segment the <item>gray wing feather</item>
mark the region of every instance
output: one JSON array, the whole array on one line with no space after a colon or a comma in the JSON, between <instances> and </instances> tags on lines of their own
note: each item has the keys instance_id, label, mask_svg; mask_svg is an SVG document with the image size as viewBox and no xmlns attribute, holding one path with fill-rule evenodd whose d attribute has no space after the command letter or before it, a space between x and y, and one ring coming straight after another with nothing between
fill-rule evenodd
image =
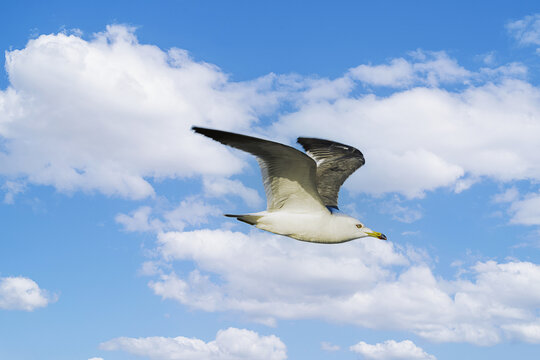
<instances>
[{"instance_id":1,"label":"gray wing feather","mask_svg":"<svg viewBox=\"0 0 540 360\"><path fill-rule=\"evenodd\" d=\"M311 157L292 147L283 144L239 134L217 130L197 127L191 127L194 131L224 144L247 152L256 156L262 173L267 200L267 210L274 210L287 208L301 211L317 209L326 211L316 185L316 164Z\"/></svg>"},{"instance_id":2,"label":"gray wing feather","mask_svg":"<svg viewBox=\"0 0 540 360\"><path fill-rule=\"evenodd\" d=\"M362 153L357 149L351 146L327 140L312 138L307 138L301 137L296 140L310 156L314 158L317 164L317 177L316 182L318 191L323 200L323 203L328 206L338 207L338 194L341 186L349 176L366 163Z\"/></svg>"}]
</instances>

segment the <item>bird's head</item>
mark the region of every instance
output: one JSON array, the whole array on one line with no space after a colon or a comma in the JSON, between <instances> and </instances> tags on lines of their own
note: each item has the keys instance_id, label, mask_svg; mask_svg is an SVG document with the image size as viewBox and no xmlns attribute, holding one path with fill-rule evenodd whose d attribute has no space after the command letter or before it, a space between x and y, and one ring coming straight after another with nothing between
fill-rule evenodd
<instances>
[{"instance_id":1,"label":"bird's head","mask_svg":"<svg viewBox=\"0 0 540 360\"><path fill-rule=\"evenodd\" d=\"M376 232L365 226L361 222L356 219L352 218L350 218L350 225L348 226L354 226L354 229L352 229L356 234L358 238L365 237L373 237L382 240L387 240L387 237L383 234L379 232Z\"/></svg>"}]
</instances>

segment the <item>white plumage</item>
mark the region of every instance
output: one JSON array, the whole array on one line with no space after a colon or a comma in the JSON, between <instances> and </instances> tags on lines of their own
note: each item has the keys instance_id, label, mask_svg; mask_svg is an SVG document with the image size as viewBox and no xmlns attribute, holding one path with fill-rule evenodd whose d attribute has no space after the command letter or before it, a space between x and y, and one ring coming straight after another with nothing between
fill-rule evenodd
<instances>
[{"instance_id":1,"label":"white plumage","mask_svg":"<svg viewBox=\"0 0 540 360\"><path fill-rule=\"evenodd\" d=\"M238 215L226 215L255 226L260 229L304 241L323 243L340 243L358 238L370 236L386 240L384 235L365 227L360 221L336 211L339 188L350 175L365 163L363 156L360 151L350 146L322 139L300 138L298 140L310 156L292 147L279 143L234 133L197 127L192 127L194 131L209 137L224 144L250 153L256 156L261 169L267 200L267 210L257 213Z\"/></svg>"}]
</instances>

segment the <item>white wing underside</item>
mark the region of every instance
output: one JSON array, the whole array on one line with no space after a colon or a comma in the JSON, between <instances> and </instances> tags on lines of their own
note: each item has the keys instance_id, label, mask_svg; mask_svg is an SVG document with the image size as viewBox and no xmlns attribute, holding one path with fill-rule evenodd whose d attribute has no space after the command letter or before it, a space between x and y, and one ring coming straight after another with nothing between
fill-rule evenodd
<instances>
[{"instance_id":1,"label":"white wing underside","mask_svg":"<svg viewBox=\"0 0 540 360\"><path fill-rule=\"evenodd\" d=\"M294 158L290 156L279 160L266 161L260 158L258 160L261 169L267 200L267 211L285 210L296 212L328 211L324 206L316 188L316 166L314 162L299 156Z\"/></svg>"},{"instance_id":2,"label":"white wing underside","mask_svg":"<svg viewBox=\"0 0 540 360\"><path fill-rule=\"evenodd\" d=\"M247 152L256 156L261 169L267 201L267 211L311 212L322 211L328 212L317 189L317 166L314 160L304 153L292 147L278 143L248 136L217 130L194 127L193 130L224 144Z\"/></svg>"}]
</instances>

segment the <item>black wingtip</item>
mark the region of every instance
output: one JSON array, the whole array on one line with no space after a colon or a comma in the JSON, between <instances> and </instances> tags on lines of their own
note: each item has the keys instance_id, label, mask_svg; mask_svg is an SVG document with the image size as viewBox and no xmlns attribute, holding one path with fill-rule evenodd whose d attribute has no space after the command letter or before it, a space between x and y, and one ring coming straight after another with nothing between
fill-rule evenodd
<instances>
[{"instance_id":1,"label":"black wingtip","mask_svg":"<svg viewBox=\"0 0 540 360\"><path fill-rule=\"evenodd\" d=\"M191 129L193 131L197 133L203 133L205 129L206 130L210 130L208 129L196 126L192 126Z\"/></svg>"},{"instance_id":2,"label":"black wingtip","mask_svg":"<svg viewBox=\"0 0 540 360\"><path fill-rule=\"evenodd\" d=\"M303 147L305 151L310 151L315 148L326 147L332 148L339 147L346 150L351 153L363 158L363 154L357 149L355 147L334 141L324 139L303 137L298 137L297 142Z\"/></svg>"},{"instance_id":3,"label":"black wingtip","mask_svg":"<svg viewBox=\"0 0 540 360\"><path fill-rule=\"evenodd\" d=\"M334 142L329 140L314 138L302 137L298 137L297 139L297 143L298 143L303 147L305 151L309 151L315 145L321 145L330 146L336 142Z\"/></svg>"},{"instance_id":4,"label":"black wingtip","mask_svg":"<svg viewBox=\"0 0 540 360\"><path fill-rule=\"evenodd\" d=\"M221 135L222 136L229 133L219 130L212 129L195 126L192 126L190 129L196 133L215 139Z\"/></svg>"}]
</instances>

